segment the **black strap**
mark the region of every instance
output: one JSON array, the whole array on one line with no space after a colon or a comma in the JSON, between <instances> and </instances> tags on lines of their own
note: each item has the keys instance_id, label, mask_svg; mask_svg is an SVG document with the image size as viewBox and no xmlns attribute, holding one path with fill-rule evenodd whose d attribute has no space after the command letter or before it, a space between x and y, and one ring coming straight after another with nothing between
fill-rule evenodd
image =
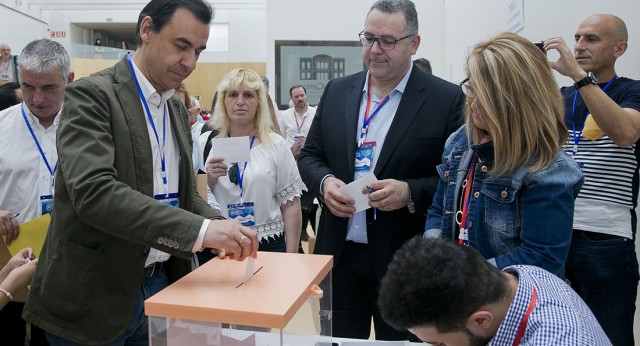
<instances>
[{"instance_id":1,"label":"black strap","mask_svg":"<svg viewBox=\"0 0 640 346\"><path fill-rule=\"evenodd\" d=\"M17 83L19 83L18 65L18 55L13 55L13 58L14 78Z\"/></svg>"},{"instance_id":2,"label":"black strap","mask_svg":"<svg viewBox=\"0 0 640 346\"><path fill-rule=\"evenodd\" d=\"M215 130L212 130L207 139L205 146L203 150L203 161L206 166L206 161L208 157L212 147L211 142L212 138L213 138L219 134L219 131L214 129Z\"/></svg>"}]
</instances>

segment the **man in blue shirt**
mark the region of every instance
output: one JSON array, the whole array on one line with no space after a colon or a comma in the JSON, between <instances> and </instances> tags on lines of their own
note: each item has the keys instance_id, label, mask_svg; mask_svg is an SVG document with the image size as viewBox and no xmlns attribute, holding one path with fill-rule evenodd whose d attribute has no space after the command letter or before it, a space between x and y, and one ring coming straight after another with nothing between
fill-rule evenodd
<instances>
[{"instance_id":1,"label":"man in blue shirt","mask_svg":"<svg viewBox=\"0 0 640 346\"><path fill-rule=\"evenodd\" d=\"M446 239L424 239L415 236L396 252L385 277L382 281L378 303L383 317L388 323L401 330L407 329L423 341L436 345L586 345L594 346L612 344L587 306L571 288L556 276L538 267L515 265L500 271L488 262L473 248L456 244Z\"/></svg>"}]
</instances>

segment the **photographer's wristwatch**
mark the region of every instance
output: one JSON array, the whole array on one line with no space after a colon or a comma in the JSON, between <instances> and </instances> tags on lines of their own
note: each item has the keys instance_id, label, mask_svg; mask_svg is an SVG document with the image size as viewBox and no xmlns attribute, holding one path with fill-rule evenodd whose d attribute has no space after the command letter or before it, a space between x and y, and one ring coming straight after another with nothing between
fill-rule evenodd
<instances>
[{"instance_id":1,"label":"photographer's wristwatch","mask_svg":"<svg viewBox=\"0 0 640 346\"><path fill-rule=\"evenodd\" d=\"M574 87L578 90L584 86L589 85L587 84L592 84L596 85L597 83L597 79L593 72L588 72L586 77L574 83Z\"/></svg>"}]
</instances>

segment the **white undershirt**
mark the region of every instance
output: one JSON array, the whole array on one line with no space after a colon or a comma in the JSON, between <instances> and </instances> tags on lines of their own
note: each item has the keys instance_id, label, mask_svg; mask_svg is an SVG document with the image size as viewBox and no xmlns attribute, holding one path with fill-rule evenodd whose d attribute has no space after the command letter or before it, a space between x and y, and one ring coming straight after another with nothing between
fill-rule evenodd
<instances>
[{"instance_id":1,"label":"white undershirt","mask_svg":"<svg viewBox=\"0 0 640 346\"><path fill-rule=\"evenodd\" d=\"M154 195L173 193L177 193L179 186L179 171L180 157L176 139L173 133L170 120L166 103L175 93L174 89L169 90L159 94L138 68L132 58L131 62L133 66L141 89L146 98L150 113L155 125L158 137L158 141L157 139L141 99L140 101L143 108L151 145L153 158L154 181L153 186ZM152 248L145 262L145 267L156 262L163 262L169 259L171 254ZM162 151L161 147L163 143L163 122L165 106L167 109L167 113L165 121L166 130L165 131L166 140L164 149L167 184L163 183L162 178L161 155ZM204 235L209 224L210 220L205 219L200 229L199 234L193 247L192 252L200 250L202 246Z\"/></svg>"},{"instance_id":2,"label":"white undershirt","mask_svg":"<svg viewBox=\"0 0 640 346\"><path fill-rule=\"evenodd\" d=\"M0 210L6 210L16 213L20 213L17 219L19 224L27 222L42 215L39 197L45 195L53 195L53 178L42 157L24 120L21 110L22 104L18 104L0 112ZM53 124L47 129L40 125L38 118L31 113L25 104L24 111L36 137L53 171L58 158L56 144L56 131L59 120L58 115L54 120Z\"/></svg>"}]
</instances>

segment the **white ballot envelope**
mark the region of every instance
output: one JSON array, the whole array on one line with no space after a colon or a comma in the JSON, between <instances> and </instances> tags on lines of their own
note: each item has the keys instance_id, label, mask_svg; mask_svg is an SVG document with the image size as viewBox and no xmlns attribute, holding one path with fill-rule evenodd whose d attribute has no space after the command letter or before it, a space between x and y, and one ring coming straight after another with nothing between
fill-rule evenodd
<instances>
[{"instance_id":1,"label":"white ballot envelope","mask_svg":"<svg viewBox=\"0 0 640 346\"><path fill-rule=\"evenodd\" d=\"M355 200L355 206L356 212L358 212L371 208L368 203L369 201L368 194L363 194L362 190L368 186L373 182L377 180L374 174L370 172L363 177L355 181L340 188L339 191Z\"/></svg>"},{"instance_id":2,"label":"white ballot envelope","mask_svg":"<svg viewBox=\"0 0 640 346\"><path fill-rule=\"evenodd\" d=\"M210 141L212 145L211 150L207 160L212 157L224 157L224 163L228 165L232 163L241 162L246 162L250 161L250 151L249 136L244 136L242 137L214 138Z\"/></svg>"},{"instance_id":3,"label":"white ballot envelope","mask_svg":"<svg viewBox=\"0 0 640 346\"><path fill-rule=\"evenodd\" d=\"M243 283L247 282L254 274L255 273L254 271L255 259L252 257L248 257L247 265L246 267L244 276L242 282Z\"/></svg>"}]
</instances>

